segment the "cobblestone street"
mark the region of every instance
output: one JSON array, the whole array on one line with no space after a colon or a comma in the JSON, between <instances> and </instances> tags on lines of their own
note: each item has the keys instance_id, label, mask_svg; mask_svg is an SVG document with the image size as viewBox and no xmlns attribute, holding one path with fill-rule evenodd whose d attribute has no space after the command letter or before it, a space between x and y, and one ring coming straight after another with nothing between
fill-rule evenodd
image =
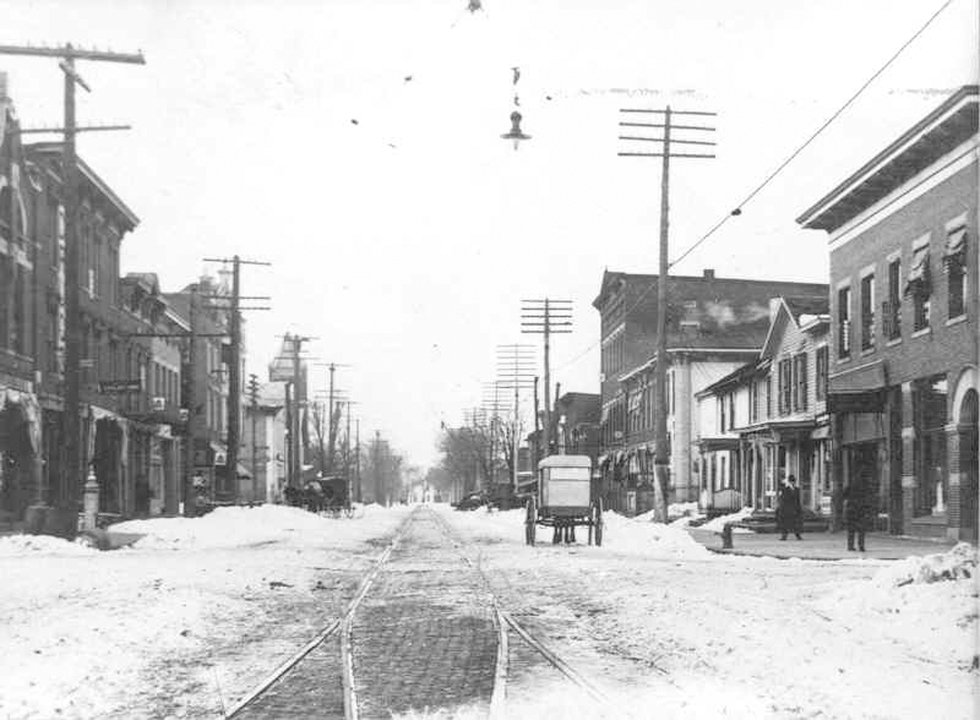
<instances>
[{"instance_id":1,"label":"cobblestone street","mask_svg":"<svg viewBox=\"0 0 980 720\"><path fill-rule=\"evenodd\" d=\"M487 705L493 689L497 636L490 601L477 573L462 561L431 510L418 509L408 521L402 539L355 615L353 631L354 678L361 717L383 718L400 711Z\"/></svg>"}]
</instances>

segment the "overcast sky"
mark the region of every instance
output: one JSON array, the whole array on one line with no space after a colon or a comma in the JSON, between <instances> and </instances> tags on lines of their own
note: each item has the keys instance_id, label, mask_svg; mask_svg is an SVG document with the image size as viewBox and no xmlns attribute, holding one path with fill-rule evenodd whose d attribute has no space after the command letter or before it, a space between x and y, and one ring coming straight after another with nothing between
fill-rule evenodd
<instances>
[{"instance_id":1,"label":"overcast sky","mask_svg":"<svg viewBox=\"0 0 980 720\"><path fill-rule=\"evenodd\" d=\"M274 265L243 270L243 293L272 296L272 311L247 315L248 369L264 377L284 331L317 337L308 347L317 360L350 364L338 370L337 384L357 400L363 436L378 428L417 465L433 462L440 421L457 424L495 374L496 345L541 340L519 334L520 298L549 296L574 300L576 331L553 342L553 378L566 390L598 392L598 317L592 306L604 269L656 273L659 218L659 160L616 157L620 106L717 111L717 158L672 163L670 227L673 258L725 215L824 121L944 3L883 0L585 2L581 0L484 0L482 11L467 13L465 0L342 0L259 2L192 0L0 2L0 44L67 42L146 54L146 67L78 62L93 93L79 92L79 121L132 123L133 131L82 135L79 153L142 219L123 243L122 271L156 271L166 291L178 290L207 269L202 257L238 255ZM952 0L931 26L840 118L715 236L673 269L685 275L711 267L721 276L826 282L828 263L825 235L796 229L795 217L959 86L978 80L976 0ZM0 57L23 126L61 124L61 73L54 60ZM513 105L512 65L522 70L516 87L529 140L516 151L504 139ZM325 389L327 370L314 367L314 384Z\"/></svg>"}]
</instances>

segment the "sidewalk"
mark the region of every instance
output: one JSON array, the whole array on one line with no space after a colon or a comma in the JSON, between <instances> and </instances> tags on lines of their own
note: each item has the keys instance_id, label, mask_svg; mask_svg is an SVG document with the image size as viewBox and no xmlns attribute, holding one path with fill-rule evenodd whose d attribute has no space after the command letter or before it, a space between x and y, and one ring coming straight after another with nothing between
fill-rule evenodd
<instances>
[{"instance_id":1,"label":"sidewalk","mask_svg":"<svg viewBox=\"0 0 980 720\"><path fill-rule=\"evenodd\" d=\"M827 532L804 534L801 541L791 535L783 542L778 533L733 533L733 549L723 549L721 535L712 531L690 528L689 532L693 538L713 552L724 554L766 556L785 559L796 558L811 560L833 560L863 558L887 560L894 560L945 552L953 546L955 542L902 537L876 532L867 534L865 545L867 552L847 551L847 532L831 533Z\"/></svg>"}]
</instances>

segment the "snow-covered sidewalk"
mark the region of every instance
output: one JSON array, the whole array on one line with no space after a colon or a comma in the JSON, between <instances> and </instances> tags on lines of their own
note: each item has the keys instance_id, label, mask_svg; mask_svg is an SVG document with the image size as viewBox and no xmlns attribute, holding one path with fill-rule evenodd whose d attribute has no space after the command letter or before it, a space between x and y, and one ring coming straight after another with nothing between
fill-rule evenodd
<instances>
[{"instance_id":1,"label":"snow-covered sidewalk","mask_svg":"<svg viewBox=\"0 0 980 720\"><path fill-rule=\"evenodd\" d=\"M445 513L461 534L481 544L480 561L511 610L556 645L565 659L604 685L611 700L606 706L578 705L577 717L783 718L788 717L872 718L973 718L978 674L970 669L977 651L976 550L967 545L931 557L895 562L861 559L822 562L716 555L693 540L687 530L607 513L603 547L569 546L551 545L549 533L541 533L535 548L524 546L523 511L460 513ZM557 683L552 696L535 695L517 716L547 716L546 707L562 707L569 688Z\"/></svg>"}]
</instances>

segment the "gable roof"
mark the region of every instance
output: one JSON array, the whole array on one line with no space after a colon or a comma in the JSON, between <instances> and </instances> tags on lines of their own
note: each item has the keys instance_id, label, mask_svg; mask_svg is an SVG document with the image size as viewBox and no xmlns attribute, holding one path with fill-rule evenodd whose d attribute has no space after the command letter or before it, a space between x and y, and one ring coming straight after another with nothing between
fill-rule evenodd
<instances>
[{"instance_id":1,"label":"gable roof","mask_svg":"<svg viewBox=\"0 0 980 720\"><path fill-rule=\"evenodd\" d=\"M771 318L768 331L760 353L760 357L769 357L771 353L771 346L777 339L777 328L780 328L783 322L789 321L793 322L797 329L802 329L805 324L804 320L809 316L826 316L829 312L829 298L826 294L822 296L804 297L799 296L774 298L775 310Z\"/></svg>"}]
</instances>

